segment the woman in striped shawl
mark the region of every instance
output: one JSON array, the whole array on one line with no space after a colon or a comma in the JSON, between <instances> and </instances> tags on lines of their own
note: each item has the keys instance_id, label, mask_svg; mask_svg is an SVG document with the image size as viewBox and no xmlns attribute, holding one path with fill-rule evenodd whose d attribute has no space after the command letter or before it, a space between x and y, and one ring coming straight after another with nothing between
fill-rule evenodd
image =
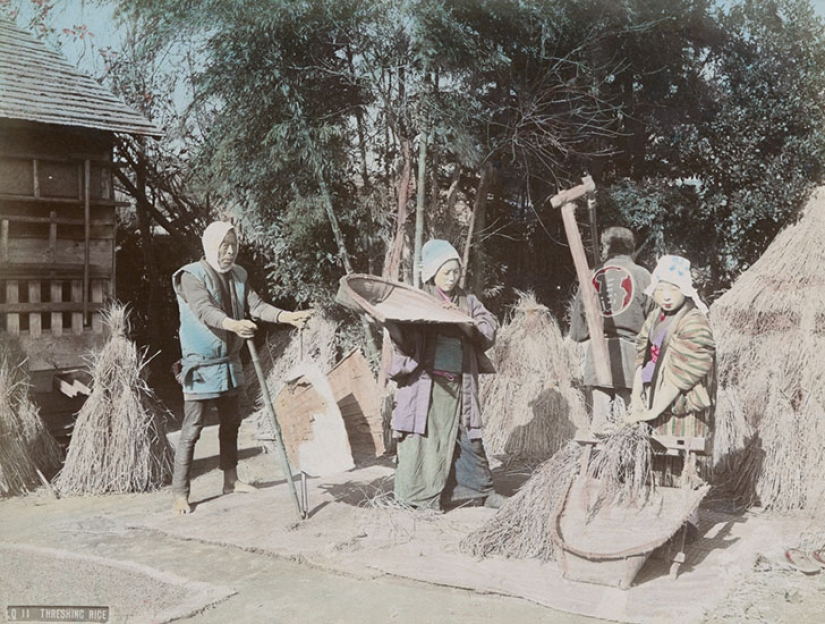
<instances>
[{"instance_id":1,"label":"woman in striped shawl","mask_svg":"<svg viewBox=\"0 0 825 624\"><path fill-rule=\"evenodd\" d=\"M692 283L689 260L679 256L667 255L660 258L646 293L653 296L656 306L648 316L637 338L637 367L634 383L631 415L626 419L630 422L648 421L655 434L671 436L711 438L713 423L715 356L715 342L707 316L707 307L700 299Z\"/></svg>"}]
</instances>

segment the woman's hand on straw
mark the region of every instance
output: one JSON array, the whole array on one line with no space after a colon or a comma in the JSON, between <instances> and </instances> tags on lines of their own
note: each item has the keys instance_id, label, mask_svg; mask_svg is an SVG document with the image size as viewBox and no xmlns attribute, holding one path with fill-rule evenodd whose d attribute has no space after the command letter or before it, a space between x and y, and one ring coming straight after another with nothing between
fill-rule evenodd
<instances>
[{"instance_id":1,"label":"woman's hand on straw","mask_svg":"<svg viewBox=\"0 0 825 624\"><path fill-rule=\"evenodd\" d=\"M633 424L639 422L644 422L653 420L659 415L650 410L633 410L625 417L624 422L627 424Z\"/></svg>"}]
</instances>

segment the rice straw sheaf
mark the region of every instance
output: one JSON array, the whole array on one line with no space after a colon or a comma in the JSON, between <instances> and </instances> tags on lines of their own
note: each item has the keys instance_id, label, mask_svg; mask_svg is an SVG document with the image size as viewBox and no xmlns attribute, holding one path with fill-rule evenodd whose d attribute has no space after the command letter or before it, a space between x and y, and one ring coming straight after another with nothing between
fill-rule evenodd
<instances>
[{"instance_id":1,"label":"rice straw sheaf","mask_svg":"<svg viewBox=\"0 0 825 624\"><path fill-rule=\"evenodd\" d=\"M460 550L466 554L478 557L498 555L510 558L535 558L545 561L554 560L557 546L551 538L551 524L555 523L561 511L569 489L579 471L582 450L575 442L569 442L538 468L524 486L499 509L493 517L461 541Z\"/></svg>"},{"instance_id":2,"label":"rice straw sheaf","mask_svg":"<svg viewBox=\"0 0 825 624\"><path fill-rule=\"evenodd\" d=\"M780 232L763 255L711 308L711 321L717 341L719 385L714 444L718 487L749 504L759 503L764 509L785 512L815 505L818 488L825 462L822 450L825 446L825 385L825 333L825 281L820 270L825 264L825 187L819 187L811 196L799 221Z\"/></svg>"},{"instance_id":3,"label":"rice straw sheaf","mask_svg":"<svg viewBox=\"0 0 825 624\"><path fill-rule=\"evenodd\" d=\"M480 397L485 425L484 442L487 452L494 455L506 454L510 461L530 461L538 463L546 460L573 438L577 429L586 429L588 425L583 395L574 382L578 364L573 351L567 346L556 321L546 307L538 303L532 294L522 294L509 320L498 333L496 344L489 354L496 367L496 375L482 375Z\"/></svg>"},{"instance_id":4,"label":"rice straw sheaf","mask_svg":"<svg viewBox=\"0 0 825 624\"><path fill-rule=\"evenodd\" d=\"M128 311L123 305L113 304L106 310L105 320L110 330L110 336L100 352L95 354L90 371L94 388L78 414L65 464L54 483L62 494L101 494L151 491L167 483L171 475L173 453L165 434L166 409L144 381L144 369L148 362L128 337Z\"/></svg>"},{"instance_id":5,"label":"rice straw sheaf","mask_svg":"<svg viewBox=\"0 0 825 624\"><path fill-rule=\"evenodd\" d=\"M644 422L620 427L607 435L589 464L588 475L598 480L600 488L592 513L596 512L602 505L615 505L636 506L643 505L654 488L653 469L653 452L650 440L650 428Z\"/></svg>"},{"instance_id":6,"label":"rice straw sheaf","mask_svg":"<svg viewBox=\"0 0 825 624\"><path fill-rule=\"evenodd\" d=\"M569 442L550 459L538 468L517 494L508 500L494 516L478 529L467 536L460 545L462 552L478 557L497 555L513 558L537 558L544 561L553 560L559 545L554 540L557 533L553 528L563 510L565 501L571 486L580 472L583 448L574 442ZM654 487L652 475L652 454L648 425L634 424L621 427L605 435L599 449L593 454L586 476L596 479L600 485L592 507L587 511L590 517L605 505L640 507L644 505Z\"/></svg>"},{"instance_id":7,"label":"rice straw sheaf","mask_svg":"<svg viewBox=\"0 0 825 624\"><path fill-rule=\"evenodd\" d=\"M0 395L6 399L0 404L0 496L12 496L25 493L41 482L38 472L50 474L59 467L62 457L60 448L43 423L37 407L30 398L30 386L25 354L17 338L2 331L0 335Z\"/></svg>"}]
</instances>

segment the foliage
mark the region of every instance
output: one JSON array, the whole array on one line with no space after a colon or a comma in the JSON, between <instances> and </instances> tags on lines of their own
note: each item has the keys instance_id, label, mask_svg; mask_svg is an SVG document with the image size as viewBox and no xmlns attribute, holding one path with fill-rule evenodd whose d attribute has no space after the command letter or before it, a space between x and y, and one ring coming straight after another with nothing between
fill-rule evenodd
<instances>
[{"instance_id":1,"label":"foliage","mask_svg":"<svg viewBox=\"0 0 825 624\"><path fill-rule=\"evenodd\" d=\"M822 176L824 27L805 0L739 0L716 5L710 0L238 0L111 0L133 33L134 49L110 64L117 91L170 130L169 139L141 153L131 145L125 149L147 172L148 186L172 228L190 237L214 214L231 214L242 223L252 259L265 268L266 293L283 304L329 300L348 257L354 270L380 273L397 228L410 241L413 223L399 212L400 189L404 168L412 163L416 140L427 139L427 234L463 244L482 169L493 171L469 269L480 273L484 293L499 312L516 298L515 289L531 290L560 317L576 280L559 216L548 198L590 173L598 185L600 225L626 225L637 231L646 265L665 252L684 253L699 268L706 295L717 293L758 257L779 229L793 218L805 194ZM183 91L188 107L175 105Z\"/></svg>"}]
</instances>

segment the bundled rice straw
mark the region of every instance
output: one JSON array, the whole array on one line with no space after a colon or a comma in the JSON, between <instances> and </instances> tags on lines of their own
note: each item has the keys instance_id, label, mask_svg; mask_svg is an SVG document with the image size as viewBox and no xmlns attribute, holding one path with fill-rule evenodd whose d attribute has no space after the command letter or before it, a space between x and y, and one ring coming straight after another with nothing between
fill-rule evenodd
<instances>
[{"instance_id":1,"label":"bundled rice straw","mask_svg":"<svg viewBox=\"0 0 825 624\"><path fill-rule=\"evenodd\" d=\"M554 560L557 544L552 543L550 526L557 521L569 489L578 474L582 450L575 442L570 442L539 467L521 489L502 506L490 520L467 536L460 544L461 551L472 556L483 557L498 555L510 558L535 558L545 561Z\"/></svg>"},{"instance_id":2,"label":"bundled rice straw","mask_svg":"<svg viewBox=\"0 0 825 624\"><path fill-rule=\"evenodd\" d=\"M487 451L494 455L507 454L510 460L545 461L570 440L578 429L588 429L588 421L581 391L573 383L579 364L572 352L566 345L557 323L545 306L539 304L533 294L522 294L510 321L500 331L491 355L498 374L483 377L480 396L485 424L484 440Z\"/></svg>"},{"instance_id":3,"label":"bundled rice straw","mask_svg":"<svg viewBox=\"0 0 825 624\"><path fill-rule=\"evenodd\" d=\"M650 428L645 422L621 427L608 435L589 466L588 475L600 481L600 489L593 513L603 504L628 505L644 504L654 487L653 474L653 454L650 439Z\"/></svg>"},{"instance_id":4,"label":"bundled rice straw","mask_svg":"<svg viewBox=\"0 0 825 624\"><path fill-rule=\"evenodd\" d=\"M170 479L173 453L165 434L165 424L161 417L164 408L143 379L144 368L147 363L128 336L128 315L125 306L114 304L105 312L105 319L110 329L110 336L100 353L95 355L90 372L93 378L93 390L79 412L64 467L56 479L56 487L64 494L100 494L150 491L159 488Z\"/></svg>"},{"instance_id":5,"label":"bundled rice straw","mask_svg":"<svg viewBox=\"0 0 825 624\"><path fill-rule=\"evenodd\" d=\"M780 233L762 256L711 308L711 320L717 340L719 386L714 443L717 477L720 486L747 504L759 503L767 509L783 512L815 505L825 461L822 451L825 446L825 360L822 356L825 346L825 284L821 271L825 264L825 187L813 193L800 220Z\"/></svg>"},{"instance_id":6,"label":"bundled rice straw","mask_svg":"<svg viewBox=\"0 0 825 624\"><path fill-rule=\"evenodd\" d=\"M559 546L551 538L557 533L552 527L556 524L571 486L579 474L583 450L577 443L570 442L539 467L518 493L506 502L490 520L466 537L460 545L462 552L479 557L499 555L511 558L537 558L543 561L553 560ZM589 465L587 476L600 480L600 490L590 514L595 514L602 505L643 505L653 488L652 471L652 456L648 426L640 424L622 427L606 435L601 447Z\"/></svg>"},{"instance_id":7,"label":"bundled rice straw","mask_svg":"<svg viewBox=\"0 0 825 624\"><path fill-rule=\"evenodd\" d=\"M30 399L29 377L25 362L26 358L17 338L5 333L0 333L0 395L6 399L0 404L0 496L12 496L24 493L41 481L37 471L49 474L59 467L62 456L59 446L43 424L37 407Z\"/></svg>"},{"instance_id":8,"label":"bundled rice straw","mask_svg":"<svg viewBox=\"0 0 825 624\"><path fill-rule=\"evenodd\" d=\"M16 338L4 332L0 336L0 396L5 398L0 404L0 496L17 496L27 492L41 481L37 470L50 471L60 464L61 455L59 447L44 426L37 409L29 397L29 378L26 366L26 355Z\"/></svg>"}]
</instances>

